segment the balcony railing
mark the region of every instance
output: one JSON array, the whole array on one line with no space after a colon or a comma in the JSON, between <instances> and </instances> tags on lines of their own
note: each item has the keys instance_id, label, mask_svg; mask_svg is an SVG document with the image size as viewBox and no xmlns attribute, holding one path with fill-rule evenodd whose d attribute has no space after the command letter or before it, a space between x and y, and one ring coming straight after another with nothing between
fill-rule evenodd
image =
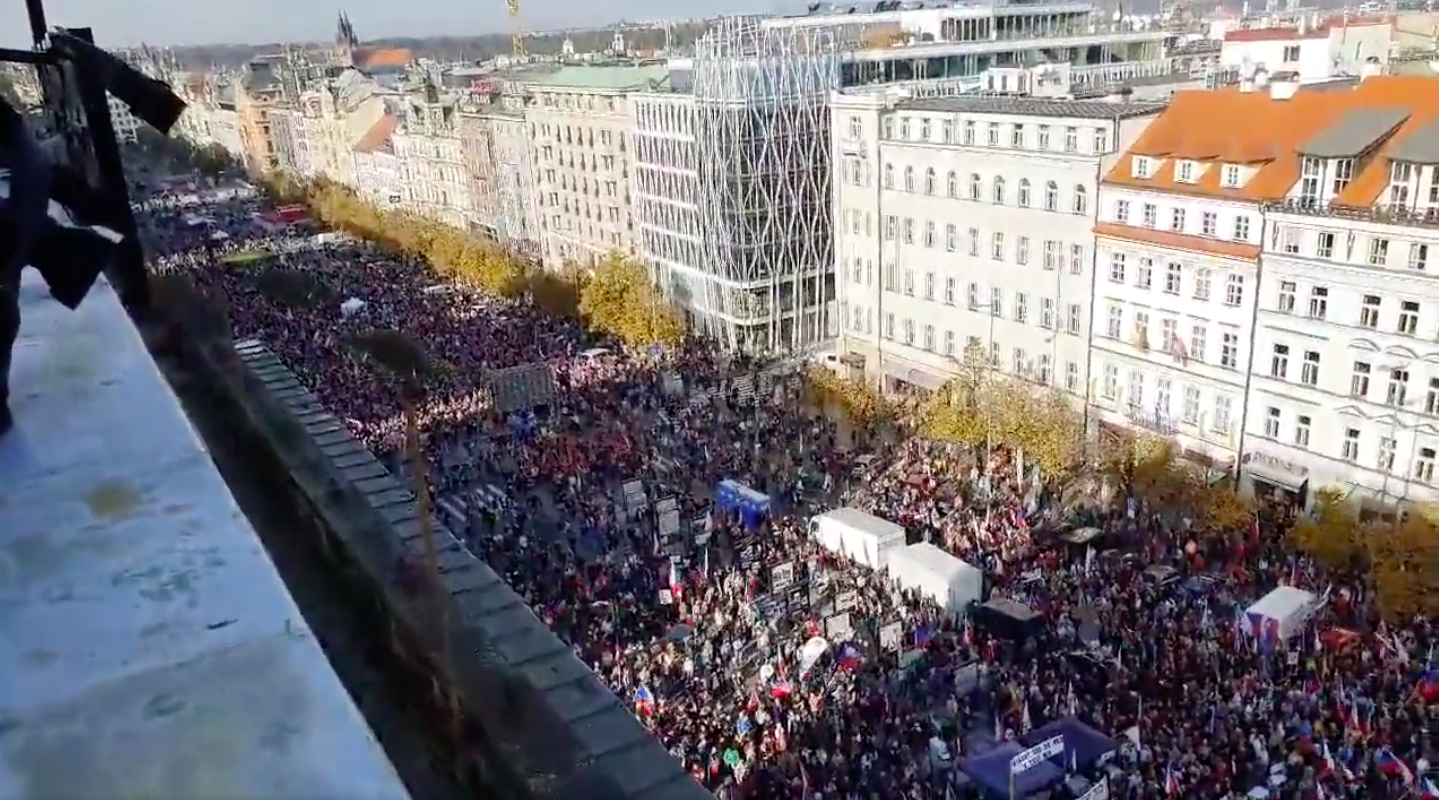
<instances>
[{"instance_id":1,"label":"balcony railing","mask_svg":"<svg viewBox=\"0 0 1439 800\"><path fill-rule=\"evenodd\" d=\"M1312 201L1291 198L1283 201L1267 204L1264 210L1270 213L1285 213L1384 224L1431 228L1439 228L1439 206L1417 210L1391 206L1353 206L1337 204L1322 204Z\"/></svg>"}]
</instances>

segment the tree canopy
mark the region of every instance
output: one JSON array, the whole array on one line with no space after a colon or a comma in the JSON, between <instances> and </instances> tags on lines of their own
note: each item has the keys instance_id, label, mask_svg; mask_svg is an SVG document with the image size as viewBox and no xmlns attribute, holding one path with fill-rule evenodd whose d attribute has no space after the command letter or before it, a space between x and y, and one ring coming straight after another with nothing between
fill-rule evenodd
<instances>
[{"instance_id":1,"label":"tree canopy","mask_svg":"<svg viewBox=\"0 0 1439 800\"><path fill-rule=\"evenodd\" d=\"M682 341L684 334L683 322L677 312L654 285L643 266L619 254L611 254L596 266L581 289L578 308L593 329L611 335L632 346L664 345L675 346Z\"/></svg>"}]
</instances>

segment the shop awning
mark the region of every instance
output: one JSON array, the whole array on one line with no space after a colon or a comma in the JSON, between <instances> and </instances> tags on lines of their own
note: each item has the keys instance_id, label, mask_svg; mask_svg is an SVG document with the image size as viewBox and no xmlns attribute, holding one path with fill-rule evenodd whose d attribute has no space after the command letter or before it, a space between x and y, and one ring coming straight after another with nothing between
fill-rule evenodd
<instances>
[{"instance_id":1,"label":"shop awning","mask_svg":"<svg viewBox=\"0 0 1439 800\"><path fill-rule=\"evenodd\" d=\"M931 391L937 390L947 382L948 378L921 368L912 368L902 365L886 365L884 371L888 377Z\"/></svg>"},{"instance_id":2,"label":"shop awning","mask_svg":"<svg viewBox=\"0 0 1439 800\"><path fill-rule=\"evenodd\" d=\"M1278 460L1261 457L1251 457L1246 460L1245 468L1252 478L1298 493L1308 481L1308 472L1291 468Z\"/></svg>"}]
</instances>

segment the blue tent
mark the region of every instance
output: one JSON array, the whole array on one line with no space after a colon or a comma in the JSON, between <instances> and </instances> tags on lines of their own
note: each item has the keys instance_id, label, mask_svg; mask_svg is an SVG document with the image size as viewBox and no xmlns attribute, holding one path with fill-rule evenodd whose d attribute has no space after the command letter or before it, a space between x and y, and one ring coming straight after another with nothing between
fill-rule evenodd
<instances>
[{"instance_id":1,"label":"blue tent","mask_svg":"<svg viewBox=\"0 0 1439 800\"><path fill-rule=\"evenodd\" d=\"M757 527L769 512L771 503L769 496L759 492L740 482L728 479L720 482L716 488L715 503L722 511L739 513L748 527Z\"/></svg>"},{"instance_id":2,"label":"blue tent","mask_svg":"<svg viewBox=\"0 0 1439 800\"><path fill-rule=\"evenodd\" d=\"M1058 735L1064 738L1065 751L1049 760L1061 768L1073 763L1078 771L1086 770L1105 755L1115 751L1116 747L1114 740L1074 717L1070 717L1055 721L1032 731L1020 740L1027 746L1032 746Z\"/></svg>"},{"instance_id":3,"label":"blue tent","mask_svg":"<svg viewBox=\"0 0 1439 800\"><path fill-rule=\"evenodd\" d=\"M989 795L1006 798L1011 796L1010 762L1026 748L1014 742L1006 742L991 750L962 762L961 770ZM1064 771L1046 760L1013 777L1013 797L1023 797L1038 792L1061 782L1065 776Z\"/></svg>"}]
</instances>

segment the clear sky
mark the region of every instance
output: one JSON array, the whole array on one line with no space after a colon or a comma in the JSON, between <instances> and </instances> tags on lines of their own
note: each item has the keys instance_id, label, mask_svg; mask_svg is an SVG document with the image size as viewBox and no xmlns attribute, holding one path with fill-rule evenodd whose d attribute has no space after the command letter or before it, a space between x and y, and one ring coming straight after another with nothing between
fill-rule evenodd
<instances>
[{"instance_id":1,"label":"clear sky","mask_svg":"<svg viewBox=\"0 0 1439 800\"><path fill-rule=\"evenodd\" d=\"M49 25L93 27L100 46L121 47L142 43L161 44L260 43L280 41L331 41L336 17L342 6L347 10L360 38L470 34L508 31L505 0L318 0L44 0ZM530 30L601 25L625 19L701 17L725 13L771 12L804 4L801 0L668 0L521 0L524 21ZM0 0L0 46L23 47L30 43L24 0Z\"/></svg>"}]
</instances>

